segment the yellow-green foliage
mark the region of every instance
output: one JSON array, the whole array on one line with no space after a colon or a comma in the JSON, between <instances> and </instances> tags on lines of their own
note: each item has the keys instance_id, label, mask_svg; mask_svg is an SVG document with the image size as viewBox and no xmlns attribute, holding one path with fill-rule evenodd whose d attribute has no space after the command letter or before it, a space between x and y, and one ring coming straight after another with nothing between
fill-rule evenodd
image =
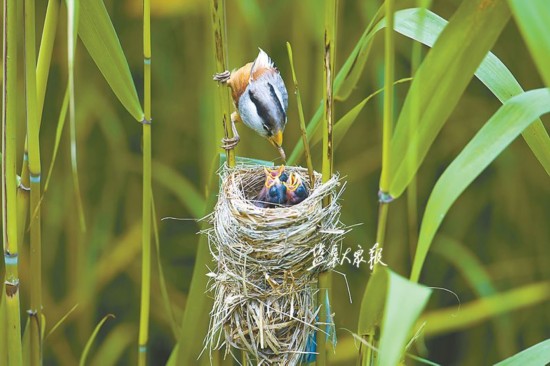
<instances>
[{"instance_id":1,"label":"yellow-green foliage","mask_svg":"<svg viewBox=\"0 0 550 366\"><path fill-rule=\"evenodd\" d=\"M334 170L347 181L341 204L342 221L349 226L362 222L347 234L342 248L364 249L365 261L376 240L379 212L378 195L382 165L382 134L385 129L389 165L384 167L384 189L396 199L388 205L382 260L390 269L379 271L365 292L371 275L368 264L344 264L335 268L347 276L352 303L343 276L333 274L331 304L339 340L335 353L328 352L328 365L353 365L359 356L355 343L376 338L382 360L399 360L408 342L407 353L442 364L482 365L495 363L547 339L549 326L550 232L550 141L544 125L550 103L548 66L550 33L547 26L550 6L546 0L460 0L433 2L429 12L403 9L403 2L395 1L394 62L393 99L376 93L385 85L384 5L382 1L338 1L334 66ZM74 61L74 141L70 141L68 122L56 147L58 122L68 118L68 14L65 0L45 22L47 1L36 1L37 83L36 103L30 117L41 118L39 153L29 146L42 168L42 195L37 212L36 196L31 210L22 190L18 192L19 273L22 325L31 306L31 285L36 277L31 266L29 214L40 213L42 258L41 295L44 331L43 356L45 365L76 365L83 357L89 365L137 365L142 275L142 199L143 149L149 147L142 131L144 88L142 2L134 1L81 0L75 15L80 33ZM151 118L152 198L155 208L150 229L152 246L158 229L158 251L152 248L151 289L147 364L210 364L206 356L197 361L206 334L212 300L205 292L210 258L205 237L196 234L206 223L192 221L210 213L217 195L222 113L218 87L211 77L217 71L210 1L159 0L151 2L151 108L146 117ZM313 169L322 170L324 71L325 6L317 0L282 1L226 0L224 52L229 70L252 60L260 46L273 58L289 90L288 122L283 145L292 164L306 166L287 45L289 41L310 143ZM38 135L25 127L25 79L17 79L17 173L28 183L27 165L22 168L25 134L31 145ZM280 163L272 146L241 124L237 155ZM17 352L3 330L15 320L4 295L0 298L0 364L5 364L5 352ZM417 74L411 73L415 39L423 44ZM23 60L23 14L20 10L19 57ZM55 41L47 78L50 38L42 38L43 28ZM80 198L75 195L73 168L77 160ZM393 128L383 127L384 111L393 113ZM44 186L55 149L59 148L48 185ZM397 325L390 314L397 314L406 326ZM531 350L542 355L547 343ZM187 219L160 221L164 216ZM23 352L30 352L28 342L23 342ZM363 344L363 356L373 353ZM83 215L79 214L78 199L82 200ZM69 149L76 142L76 156ZM0 268L4 288L4 264ZM116 316L98 326L110 314Z\"/></svg>"}]
</instances>

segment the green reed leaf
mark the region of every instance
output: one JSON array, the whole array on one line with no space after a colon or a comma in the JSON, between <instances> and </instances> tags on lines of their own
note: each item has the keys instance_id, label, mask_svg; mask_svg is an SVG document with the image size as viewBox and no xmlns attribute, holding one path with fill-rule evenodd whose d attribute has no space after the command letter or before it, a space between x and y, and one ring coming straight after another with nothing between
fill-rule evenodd
<instances>
[{"instance_id":1,"label":"green reed leaf","mask_svg":"<svg viewBox=\"0 0 550 366\"><path fill-rule=\"evenodd\" d=\"M404 353L406 345L414 325L430 297L432 290L424 286L411 282L388 269L382 268L374 273L368 284L362 300L359 318L358 333L362 336L373 333L375 328L380 327L381 332L378 359L380 365L396 365Z\"/></svg>"},{"instance_id":2,"label":"green reed leaf","mask_svg":"<svg viewBox=\"0 0 550 366\"><path fill-rule=\"evenodd\" d=\"M405 36L432 47L448 22L432 12L414 8L416 9L405 9L396 13L395 30ZM475 76L502 102L524 91L508 68L492 53L488 53L484 60L475 72ZM534 154L548 174L550 175L550 138L541 121L537 118L536 122L529 126L523 133L523 137ZM375 32L385 27L385 23L382 20L374 29Z\"/></svg>"},{"instance_id":3,"label":"green reed leaf","mask_svg":"<svg viewBox=\"0 0 550 366\"><path fill-rule=\"evenodd\" d=\"M428 312L419 319L417 325L426 324L424 331L425 335L433 337L442 334L446 334L470 328L496 316L543 303L550 299L550 281L529 284L491 296L472 301L461 305L459 313L456 306L453 306Z\"/></svg>"},{"instance_id":4,"label":"green reed leaf","mask_svg":"<svg viewBox=\"0 0 550 366\"><path fill-rule=\"evenodd\" d=\"M443 31L419 68L406 98L400 114L391 144L391 162L389 167L383 167L382 175L385 169L389 169L390 183L389 193L394 197L400 196L415 174L434 140L455 107L478 67L497 39L510 17L510 12L504 0L485 2L481 0L469 0L463 2ZM418 114L418 125L413 132L409 120L415 107ZM426 22L426 13L422 13L422 23Z\"/></svg>"},{"instance_id":5,"label":"green reed leaf","mask_svg":"<svg viewBox=\"0 0 550 366\"><path fill-rule=\"evenodd\" d=\"M548 25L550 24L550 3L546 0L508 0L512 12L522 34L525 39L530 52L546 85L550 88L550 69L547 62L550 58L550 29Z\"/></svg>"},{"instance_id":6,"label":"green reed leaf","mask_svg":"<svg viewBox=\"0 0 550 366\"><path fill-rule=\"evenodd\" d=\"M113 91L122 104L137 121L142 121L144 116L126 58L124 54L119 40L103 1L99 0L81 0L78 33L86 48Z\"/></svg>"},{"instance_id":7,"label":"green reed leaf","mask_svg":"<svg viewBox=\"0 0 550 366\"><path fill-rule=\"evenodd\" d=\"M115 318L113 314L108 314L97 324L95 328L87 342L83 351L79 362L79 366L84 366L86 363L87 357L93 343L96 337L104 323L110 318Z\"/></svg>"},{"instance_id":8,"label":"green reed leaf","mask_svg":"<svg viewBox=\"0 0 550 366\"><path fill-rule=\"evenodd\" d=\"M411 332L415 323L426 304L431 294L432 290L424 286L411 282L387 269L388 277L388 290L381 331L381 335L379 351L379 365L397 365L403 354Z\"/></svg>"},{"instance_id":9,"label":"green reed leaf","mask_svg":"<svg viewBox=\"0 0 550 366\"><path fill-rule=\"evenodd\" d=\"M503 105L487 122L454 160L437 182L429 198L423 218L411 275L412 281L418 281L423 264L436 232L452 204L480 173L527 127L543 114L550 112L550 89L536 89L516 96L506 101Z\"/></svg>"},{"instance_id":10,"label":"green reed leaf","mask_svg":"<svg viewBox=\"0 0 550 366\"><path fill-rule=\"evenodd\" d=\"M546 365L550 363L550 339L546 339L548 340L543 341L500 362L494 366L507 366L522 365L527 366Z\"/></svg>"}]
</instances>

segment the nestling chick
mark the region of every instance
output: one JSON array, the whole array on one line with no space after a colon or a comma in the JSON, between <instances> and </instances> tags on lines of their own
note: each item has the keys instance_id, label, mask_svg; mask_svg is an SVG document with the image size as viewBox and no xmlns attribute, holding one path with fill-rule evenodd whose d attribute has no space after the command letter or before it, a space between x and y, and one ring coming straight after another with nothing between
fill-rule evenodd
<instances>
[{"instance_id":1,"label":"nestling chick","mask_svg":"<svg viewBox=\"0 0 550 366\"><path fill-rule=\"evenodd\" d=\"M285 167L286 166L282 165L277 168L272 168L274 169L268 168L264 168L264 171L266 175L266 178L270 176L272 178L278 178L282 181L286 181L286 179L282 179L283 176L287 177L287 175L285 171Z\"/></svg>"},{"instance_id":2,"label":"nestling chick","mask_svg":"<svg viewBox=\"0 0 550 366\"><path fill-rule=\"evenodd\" d=\"M261 48L258 55L254 61L232 72L227 71L214 75L214 80L227 85L231 88L233 101L237 110L231 114L232 129L234 138L223 140L225 150L235 148L240 139L234 123L241 121L260 135L269 140L272 145L277 148L284 162L286 158L282 145L284 129L287 121L288 95L286 88L278 70L267 54Z\"/></svg>"},{"instance_id":3,"label":"nestling chick","mask_svg":"<svg viewBox=\"0 0 550 366\"><path fill-rule=\"evenodd\" d=\"M303 201L304 199L308 197L309 193L305 185L302 180L301 176L295 173L291 173L289 177L288 176L288 181L284 184L286 187L286 203L290 205L294 205L299 203Z\"/></svg>"},{"instance_id":4,"label":"nestling chick","mask_svg":"<svg viewBox=\"0 0 550 366\"><path fill-rule=\"evenodd\" d=\"M264 168L266 179L265 183L255 200L254 204L259 207L266 208L270 208L275 206L273 205L281 205L285 203L287 198L286 191L287 193L287 188L284 183L280 181L279 177L282 173L284 169L284 166L279 167L281 168L271 170L273 169Z\"/></svg>"}]
</instances>

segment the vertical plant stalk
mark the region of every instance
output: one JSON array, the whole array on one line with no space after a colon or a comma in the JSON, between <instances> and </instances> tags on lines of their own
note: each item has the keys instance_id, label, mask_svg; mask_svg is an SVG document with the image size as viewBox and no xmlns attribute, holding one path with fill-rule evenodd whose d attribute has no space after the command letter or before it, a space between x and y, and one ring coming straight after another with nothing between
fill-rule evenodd
<instances>
[{"instance_id":1,"label":"vertical plant stalk","mask_svg":"<svg viewBox=\"0 0 550 366\"><path fill-rule=\"evenodd\" d=\"M227 56L225 40L226 39L225 32L225 0L210 0L212 19L215 52L216 64L216 72L223 72L227 70ZM219 103L221 107L224 136L226 138L232 137L232 132L230 126L230 109L229 92L228 88L218 87L218 93ZM226 150L228 167L235 167L235 153L233 149Z\"/></svg>"},{"instance_id":2,"label":"vertical plant stalk","mask_svg":"<svg viewBox=\"0 0 550 366\"><path fill-rule=\"evenodd\" d=\"M36 71L37 107L37 115L39 125L42 119L42 114L45 97L46 87L49 74L50 65L58 21L59 11L59 0L49 0L45 18ZM18 245L22 245L26 224L27 216L29 209L29 189L30 185L28 161L28 138L25 138L25 144L21 174L21 182L17 190L18 224Z\"/></svg>"},{"instance_id":3,"label":"vertical plant stalk","mask_svg":"<svg viewBox=\"0 0 550 366\"><path fill-rule=\"evenodd\" d=\"M334 66L336 41L336 28L338 0L327 0L325 4L324 66L324 115L322 161L322 182L326 182L332 177L333 171L333 103ZM318 288L318 304L320 307L319 317L320 329L317 333L316 337L318 354L317 359L317 365L322 366L327 365L327 350L326 343L331 320L330 308L331 298L330 290L332 281L332 273L328 271L319 275ZM330 204L328 196L323 202L324 206Z\"/></svg>"},{"instance_id":4,"label":"vertical plant stalk","mask_svg":"<svg viewBox=\"0 0 550 366\"><path fill-rule=\"evenodd\" d=\"M385 16L387 25L384 30L385 36L385 63L384 84L383 123L382 165L382 170L380 182L380 189L381 195L386 195L389 190L390 176L389 177L390 157L390 144L393 133L393 90L394 68L394 36L393 32L394 24L394 0L385 0ZM385 200L381 198L381 201Z\"/></svg>"},{"instance_id":5,"label":"vertical plant stalk","mask_svg":"<svg viewBox=\"0 0 550 366\"><path fill-rule=\"evenodd\" d=\"M385 29L385 52L384 101L383 130L382 153L382 170L380 182L379 199L379 214L376 239L380 250L384 248L386 227L388 211L388 204L394 199L388 194L390 178L389 176L390 152L390 145L393 132L393 115L394 61L394 37L393 33L394 21L394 0L385 0L385 14L387 25ZM380 264L375 263L373 271L376 271Z\"/></svg>"},{"instance_id":6,"label":"vertical plant stalk","mask_svg":"<svg viewBox=\"0 0 550 366\"><path fill-rule=\"evenodd\" d=\"M144 118L142 122L143 130L143 180L142 203L142 268L140 320L138 347L138 365L143 366L147 364L147 351L149 324L150 302L151 272L151 218L152 204L151 193L152 187L151 180L152 176L151 159L151 125L152 121L151 110L151 38L150 15L150 0L144 0L143 23L144 74Z\"/></svg>"},{"instance_id":7,"label":"vertical plant stalk","mask_svg":"<svg viewBox=\"0 0 550 366\"><path fill-rule=\"evenodd\" d=\"M383 121L382 162L382 171L380 180L379 201L379 209L376 240L379 249L382 250L384 246L389 207L389 203L394 199L388 194L390 179L389 173L390 155L390 145L393 132L393 115L394 61L394 36L393 32L394 24L394 13L395 7L394 0L384 0L385 16L387 25L384 30L385 34L385 57ZM362 347L361 353L361 365L371 365L376 364L376 352L370 347L366 348ZM377 333L380 329L372 329L364 336L367 343L377 348L376 340L380 337ZM380 265L376 262L373 269L373 273L379 269Z\"/></svg>"},{"instance_id":8,"label":"vertical plant stalk","mask_svg":"<svg viewBox=\"0 0 550 366\"><path fill-rule=\"evenodd\" d=\"M68 83L70 94L69 104L70 138L71 143L70 148L71 161L73 184L75 191L75 198L80 226L82 232L86 232L86 226L82 198L79 181L78 171L77 148L76 118L75 103L74 65L75 54L78 36L79 0L67 0L68 32ZM80 262L80 255L78 259Z\"/></svg>"},{"instance_id":9,"label":"vertical plant stalk","mask_svg":"<svg viewBox=\"0 0 550 366\"><path fill-rule=\"evenodd\" d=\"M29 175L31 192L30 197L30 258L31 280L31 305L28 312L30 325L30 365L40 365L42 352L41 329L41 318L42 298L41 289L42 285L41 276L41 212L40 208L41 186L41 169L39 135L39 123L37 111L36 66L35 19L35 0L24 0L25 77L26 115L27 119Z\"/></svg>"},{"instance_id":10,"label":"vertical plant stalk","mask_svg":"<svg viewBox=\"0 0 550 366\"><path fill-rule=\"evenodd\" d=\"M307 137L306 127L301 98L294 66L293 59L293 55L292 48L289 42L287 42L287 50L292 73L293 80L297 102L297 106L298 110L302 141L305 148L305 155L309 178L311 183L311 188L315 187L314 186L314 171L311 156L310 149Z\"/></svg>"},{"instance_id":11,"label":"vertical plant stalk","mask_svg":"<svg viewBox=\"0 0 550 366\"><path fill-rule=\"evenodd\" d=\"M0 331L5 332L8 344L8 366L22 366L22 353L19 292L17 223L16 188L17 183L16 170L16 117L17 73L17 21L16 0L5 0L3 11L3 49L2 128L2 210L3 232L3 247L5 268L6 272L3 286L6 296L6 324L0 324Z\"/></svg>"},{"instance_id":12,"label":"vertical plant stalk","mask_svg":"<svg viewBox=\"0 0 550 366\"><path fill-rule=\"evenodd\" d=\"M407 212L408 232L409 246L411 258L414 258L416 244L418 240L418 223L417 184L416 174L411 180L407 188ZM411 135L416 131L420 117L420 105L419 94L415 93L412 95L414 99L411 110L410 121L412 128L410 129ZM412 45L411 66L411 76L413 78L420 65L422 53L422 43L416 42ZM422 23L426 14L426 9L430 6L431 0L417 0L417 6L421 9ZM409 138L413 145L411 149L411 153L417 155L417 139ZM413 170L416 164L417 158L409 160L409 169ZM421 27L418 27L418 33L421 33Z\"/></svg>"}]
</instances>

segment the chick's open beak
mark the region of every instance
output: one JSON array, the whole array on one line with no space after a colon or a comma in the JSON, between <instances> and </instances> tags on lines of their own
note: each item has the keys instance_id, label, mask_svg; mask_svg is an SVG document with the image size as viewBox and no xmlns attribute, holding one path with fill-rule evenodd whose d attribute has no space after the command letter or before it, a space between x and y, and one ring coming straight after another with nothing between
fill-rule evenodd
<instances>
[{"instance_id":1,"label":"chick's open beak","mask_svg":"<svg viewBox=\"0 0 550 366\"><path fill-rule=\"evenodd\" d=\"M267 139L271 142L271 144L274 146L278 149L280 154L283 161L286 161L286 156L284 151L282 147L283 138L283 134L282 131L278 131L277 133Z\"/></svg>"}]
</instances>

